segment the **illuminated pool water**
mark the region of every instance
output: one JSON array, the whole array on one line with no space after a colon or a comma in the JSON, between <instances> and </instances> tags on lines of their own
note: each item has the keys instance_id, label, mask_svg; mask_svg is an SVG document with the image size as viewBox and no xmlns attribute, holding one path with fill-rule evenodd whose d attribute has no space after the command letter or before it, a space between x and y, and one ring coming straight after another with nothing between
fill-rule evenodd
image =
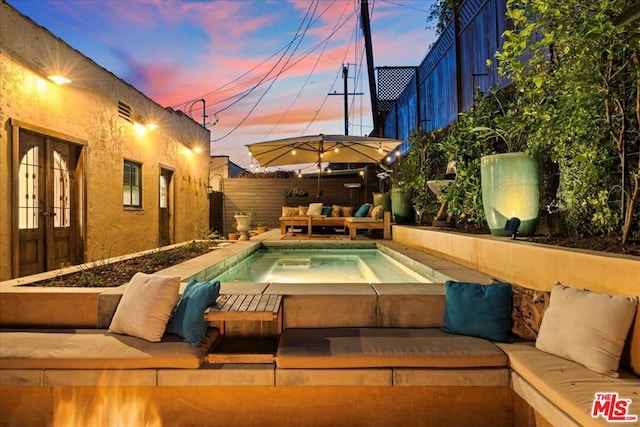
<instances>
[{"instance_id":1,"label":"illuminated pool water","mask_svg":"<svg viewBox=\"0 0 640 427\"><path fill-rule=\"evenodd\" d=\"M375 249L309 249L305 250L297 249L261 249L213 279L222 282L281 283L392 283L431 282L424 277L401 264L387 255Z\"/></svg>"}]
</instances>

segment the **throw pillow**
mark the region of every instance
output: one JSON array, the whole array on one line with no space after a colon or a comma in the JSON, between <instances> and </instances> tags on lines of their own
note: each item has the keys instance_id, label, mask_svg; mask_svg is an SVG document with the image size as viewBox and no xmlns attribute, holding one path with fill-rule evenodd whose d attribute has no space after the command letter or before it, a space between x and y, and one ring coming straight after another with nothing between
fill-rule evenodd
<instances>
[{"instance_id":1,"label":"throw pillow","mask_svg":"<svg viewBox=\"0 0 640 427\"><path fill-rule=\"evenodd\" d=\"M613 296L571 288L557 283L551 291L550 303L542 321L536 345L539 350L576 362L598 373L613 377L618 377L618 367L625 340L635 314L638 297Z\"/></svg>"},{"instance_id":2,"label":"throw pillow","mask_svg":"<svg viewBox=\"0 0 640 427\"><path fill-rule=\"evenodd\" d=\"M323 206L322 208L321 215L327 216L331 216L332 214L332 207L330 206Z\"/></svg>"},{"instance_id":3,"label":"throw pillow","mask_svg":"<svg viewBox=\"0 0 640 427\"><path fill-rule=\"evenodd\" d=\"M341 215L344 217L351 217L353 214L353 208L349 206L350 207L343 206L341 209Z\"/></svg>"},{"instance_id":4,"label":"throw pillow","mask_svg":"<svg viewBox=\"0 0 640 427\"><path fill-rule=\"evenodd\" d=\"M308 208L308 214L309 216L316 215L322 215L322 211L323 207L322 203L311 203Z\"/></svg>"},{"instance_id":5,"label":"throw pillow","mask_svg":"<svg viewBox=\"0 0 640 427\"><path fill-rule=\"evenodd\" d=\"M371 215L372 219L377 220L383 219L384 211L384 206L382 205L377 205L372 208L370 212L370 217Z\"/></svg>"},{"instance_id":6,"label":"throw pillow","mask_svg":"<svg viewBox=\"0 0 640 427\"><path fill-rule=\"evenodd\" d=\"M443 331L450 333L478 337L501 342L512 342L514 338L510 337L511 323L511 314L512 294L511 287L509 283L488 285L461 282L445 281L446 299Z\"/></svg>"},{"instance_id":7,"label":"throw pillow","mask_svg":"<svg viewBox=\"0 0 640 427\"><path fill-rule=\"evenodd\" d=\"M368 215L371 204L367 203L365 203L359 207L354 216L358 218L363 218L367 216Z\"/></svg>"},{"instance_id":8,"label":"throw pillow","mask_svg":"<svg viewBox=\"0 0 640 427\"><path fill-rule=\"evenodd\" d=\"M109 328L109 332L137 337L152 342L157 342L161 341L168 321L177 303L180 284L179 277L167 277L140 273L136 273L129 282L116 309Z\"/></svg>"},{"instance_id":9,"label":"throw pillow","mask_svg":"<svg viewBox=\"0 0 640 427\"><path fill-rule=\"evenodd\" d=\"M285 217L297 216L298 214L298 207L291 207L283 206L282 209L282 216Z\"/></svg>"},{"instance_id":10,"label":"throw pillow","mask_svg":"<svg viewBox=\"0 0 640 427\"><path fill-rule=\"evenodd\" d=\"M337 205L332 205L332 209L331 214L332 217L340 217L342 214L342 210L341 206Z\"/></svg>"},{"instance_id":11,"label":"throw pillow","mask_svg":"<svg viewBox=\"0 0 640 427\"><path fill-rule=\"evenodd\" d=\"M512 285L512 295L513 305L512 312L512 334L518 337L531 341L535 341L538 335L543 316L549 304L550 292L546 291L542 291L526 288L516 285Z\"/></svg>"},{"instance_id":12,"label":"throw pillow","mask_svg":"<svg viewBox=\"0 0 640 427\"><path fill-rule=\"evenodd\" d=\"M298 213L296 213L300 216L306 216L308 215L308 211L309 207L307 206L298 206Z\"/></svg>"},{"instance_id":13,"label":"throw pillow","mask_svg":"<svg viewBox=\"0 0 640 427\"><path fill-rule=\"evenodd\" d=\"M180 336L190 343L194 346L198 346L206 335L208 324L204 318L204 313L207 307L213 305L219 295L220 287L220 281L211 282L207 281L199 282L192 278L188 283L175 309L167 326L167 332L173 333Z\"/></svg>"}]
</instances>

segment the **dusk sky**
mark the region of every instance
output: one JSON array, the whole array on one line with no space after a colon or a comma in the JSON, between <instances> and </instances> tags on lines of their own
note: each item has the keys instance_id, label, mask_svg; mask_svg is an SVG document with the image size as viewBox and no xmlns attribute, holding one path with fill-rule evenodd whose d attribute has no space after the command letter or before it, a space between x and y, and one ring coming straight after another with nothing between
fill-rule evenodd
<instances>
[{"instance_id":1,"label":"dusk sky","mask_svg":"<svg viewBox=\"0 0 640 427\"><path fill-rule=\"evenodd\" d=\"M372 129L364 44L359 15L360 0L224 0L202 1L146 0L8 0L9 4L103 67L137 88L159 104L192 113L194 120L202 122L202 103L196 100L205 99L208 128L211 132L211 154L229 155L232 161L249 169L251 160L244 145L279 138L322 133L344 134L344 102L342 96L327 96L332 92L343 93L342 64L349 64L348 92L364 92L362 96L350 96L350 135L367 135ZM437 37L427 21L432 0L369 0L375 66L418 66Z\"/></svg>"}]
</instances>

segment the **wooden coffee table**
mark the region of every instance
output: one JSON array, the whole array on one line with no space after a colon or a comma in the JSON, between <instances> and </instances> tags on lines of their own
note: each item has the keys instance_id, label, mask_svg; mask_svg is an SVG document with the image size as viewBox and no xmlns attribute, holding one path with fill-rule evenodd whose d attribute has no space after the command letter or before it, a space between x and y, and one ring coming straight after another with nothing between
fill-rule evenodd
<instances>
[{"instance_id":1,"label":"wooden coffee table","mask_svg":"<svg viewBox=\"0 0 640 427\"><path fill-rule=\"evenodd\" d=\"M204 315L206 321L219 323L220 339L213 347L212 352L219 348L230 347L230 352L225 351L208 353L205 360L210 363L272 363L274 359L274 350L272 340L264 339L257 341L227 344L225 336L225 322L230 321L276 321L278 338L282 331L282 295L271 295L259 294L255 295L239 294L232 295L220 295L215 304L207 309Z\"/></svg>"}]
</instances>

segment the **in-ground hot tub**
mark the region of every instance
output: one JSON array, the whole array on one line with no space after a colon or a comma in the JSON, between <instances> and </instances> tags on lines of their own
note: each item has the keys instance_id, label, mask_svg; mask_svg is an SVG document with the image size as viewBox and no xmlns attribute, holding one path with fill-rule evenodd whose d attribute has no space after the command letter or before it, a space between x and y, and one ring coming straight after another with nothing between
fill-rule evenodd
<instances>
[{"instance_id":1,"label":"in-ground hot tub","mask_svg":"<svg viewBox=\"0 0 640 427\"><path fill-rule=\"evenodd\" d=\"M427 283L431 281L380 251L376 249L348 249L340 248L308 249L262 248L223 272L209 279L225 282L275 283Z\"/></svg>"}]
</instances>

